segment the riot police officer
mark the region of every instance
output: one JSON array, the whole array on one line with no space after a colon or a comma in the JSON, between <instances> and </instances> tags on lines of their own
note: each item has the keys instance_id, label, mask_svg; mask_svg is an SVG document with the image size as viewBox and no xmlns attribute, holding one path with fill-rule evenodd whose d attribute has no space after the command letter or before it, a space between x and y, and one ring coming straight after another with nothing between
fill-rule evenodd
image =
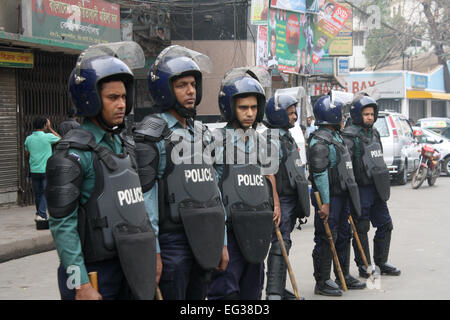
<instances>
[{"instance_id":1,"label":"riot police officer","mask_svg":"<svg viewBox=\"0 0 450 320\"><path fill-rule=\"evenodd\" d=\"M292 244L290 235L295 225L297 218L301 219L310 215L310 205L308 184L303 171L297 144L288 130L294 126L297 119L296 107L297 103L297 99L285 94L279 94L276 92L274 97L269 99L266 106L266 116L267 120L265 124L270 130L279 130L280 141L279 154L280 163L279 169L275 176L276 178L276 191L278 195L281 209L281 216L280 231L282 235L285 247L288 254ZM271 247L267 261L267 275L266 296L268 300L295 299L294 295L285 289L287 265L284 260L280 244L275 233L272 236L272 242Z\"/></svg>"},{"instance_id":2,"label":"riot police officer","mask_svg":"<svg viewBox=\"0 0 450 320\"><path fill-rule=\"evenodd\" d=\"M47 163L47 178L48 182L46 190L50 215L50 228L61 263L58 272L58 282L62 299L123 299L129 298L152 299L155 293L156 273L156 254L155 235L145 208L135 160L133 140L120 134L124 117L132 110L134 77L129 66L117 58L103 53L107 51L90 48L80 55L76 65L69 78L69 94L78 116L85 116L82 127L70 131L56 146L54 153ZM90 284L88 274L91 270L98 273L98 293ZM142 49L134 42L122 44L124 51L135 53L133 48L142 53ZM101 55L92 54L91 50L102 53Z\"/></svg>"},{"instance_id":3,"label":"riot police officer","mask_svg":"<svg viewBox=\"0 0 450 320\"><path fill-rule=\"evenodd\" d=\"M355 177L359 188L361 203L361 217L355 218L355 224L368 264L371 266L368 233L371 221L373 227L377 228L374 238L374 247L373 256L375 264L380 270L381 274L396 276L400 275L401 271L395 267L387 263L393 226L391 217L386 202L390 196L390 183L389 172L383 158L383 151L379 132L373 126L378 116L378 105L369 95L361 94L355 97L350 108L350 114L352 121L352 125L346 127L342 134L352 158ZM354 239L353 244L355 255L355 261L358 266L360 276L367 278L370 277Z\"/></svg>"},{"instance_id":4,"label":"riot police officer","mask_svg":"<svg viewBox=\"0 0 450 320\"><path fill-rule=\"evenodd\" d=\"M215 150L216 154L216 167L219 177L220 185L227 217L227 231L229 262L227 269L223 272L215 273L208 292L208 300L222 299L231 300L256 300L261 299L264 280L264 260L268 252L274 222L279 224L280 215L279 200L275 197L275 210L271 206L269 186L264 175L266 171L261 167L268 163L258 151L266 147L266 141L255 129L257 124L262 121L265 107L265 93L260 81L264 81L248 68L237 68L230 71L224 76L219 93L219 110L228 123L224 128L215 130L214 135L217 143L222 142ZM274 175L268 177L275 183ZM278 153L274 161L278 162Z\"/></svg>"},{"instance_id":5,"label":"riot police officer","mask_svg":"<svg viewBox=\"0 0 450 320\"><path fill-rule=\"evenodd\" d=\"M149 93L160 112L146 117L136 127L134 131L139 169L147 211L158 226L157 256L158 268L163 268L159 285L163 298L167 300L204 299L211 271L215 268L224 270L228 262L225 231L225 216L212 160L202 156L203 152L210 140L208 129L197 121L192 121L202 97L202 71L209 71L209 58L195 51L176 45L167 48L160 53L148 74Z\"/></svg>"},{"instance_id":6,"label":"riot police officer","mask_svg":"<svg viewBox=\"0 0 450 320\"><path fill-rule=\"evenodd\" d=\"M346 284L349 289L363 289L366 285L350 275L349 271L351 231L348 219L349 213L347 207L349 201L356 208L355 212L359 212L359 195L352 169L350 156L339 132L341 126L343 102L337 99L333 99L329 94L318 99L313 108L314 115L319 129L312 133L308 142L308 160L310 167L310 173L309 177L312 183L312 191L311 196L315 211L314 225L315 229L315 246L312 253L314 270L314 276L316 281L315 294L331 296L341 296L342 292L339 288L340 282L335 265L336 283L330 279L332 255L324 227L323 221L327 221L332 234L332 239L336 248ZM323 205L320 211L314 195L315 190L319 192Z\"/></svg>"}]
</instances>

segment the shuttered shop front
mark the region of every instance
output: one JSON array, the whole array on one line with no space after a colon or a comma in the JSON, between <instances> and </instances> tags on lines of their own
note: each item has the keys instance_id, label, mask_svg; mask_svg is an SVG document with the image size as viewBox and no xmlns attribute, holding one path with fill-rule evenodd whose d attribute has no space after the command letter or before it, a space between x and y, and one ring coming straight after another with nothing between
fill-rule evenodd
<instances>
[{"instance_id":1,"label":"shuttered shop front","mask_svg":"<svg viewBox=\"0 0 450 320\"><path fill-rule=\"evenodd\" d=\"M16 70L13 68L4 68L0 67L0 195L11 192L17 192L19 185L19 165L18 146L17 123L16 82ZM3 198L3 202L10 202Z\"/></svg>"}]
</instances>

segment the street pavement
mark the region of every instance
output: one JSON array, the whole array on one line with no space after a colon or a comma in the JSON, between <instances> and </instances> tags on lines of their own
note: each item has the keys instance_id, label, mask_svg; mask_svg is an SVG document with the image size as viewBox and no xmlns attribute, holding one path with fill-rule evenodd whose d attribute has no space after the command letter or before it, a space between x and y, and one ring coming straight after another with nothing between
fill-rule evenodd
<instances>
[{"instance_id":1,"label":"street pavement","mask_svg":"<svg viewBox=\"0 0 450 320\"><path fill-rule=\"evenodd\" d=\"M403 186L392 186L391 191L391 198L388 203L394 225L389 262L402 270L401 277L382 276L380 280L369 284L370 289L345 292L343 297L333 298L314 295L314 285L312 259L311 255L314 244L313 240L314 232L312 215L308 220L307 224L302 226L302 230L295 229L292 234L293 246L290 253L290 260L300 294L308 300L404 300L416 299L435 300L450 299L450 291L448 287L450 276L446 269L450 262L450 244L448 237L450 226L450 177L441 176L434 187L429 187L426 183L416 191L412 189L410 183ZM59 261L48 230L41 231L35 230L33 207L0 209L0 300L32 300L36 299L49 300L59 299L56 277L56 271ZM352 253L351 272L354 276L358 276ZM373 239L374 232L371 228L369 239ZM288 276L287 287L292 289ZM371 251L373 246L371 241Z\"/></svg>"}]
</instances>

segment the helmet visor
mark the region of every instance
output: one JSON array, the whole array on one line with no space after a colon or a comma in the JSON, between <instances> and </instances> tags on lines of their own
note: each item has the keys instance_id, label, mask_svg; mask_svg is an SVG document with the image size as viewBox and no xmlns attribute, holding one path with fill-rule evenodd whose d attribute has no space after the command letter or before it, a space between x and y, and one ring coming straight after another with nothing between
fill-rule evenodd
<instances>
[{"instance_id":1,"label":"helmet visor","mask_svg":"<svg viewBox=\"0 0 450 320\"><path fill-rule=\"evenodd\" d=\"M251 66L249 67L244 67L234 68L228 71L225 75L222 81L222 85L225 85L229 83L234 79L238 77L249 76L255 79L260 83L262 87L266 88L271 87L271 77L269 73L264 68L256 66Z\"/></svg>"},{"instance_id":2,"label":"helmet visor","mask_svg":"<svg viewBox=\"0 0 450 320\"><path fill-rule=\"evenodd\" d=\"M145 58L144 53L140 45L133 41L125 41L121 42L108 43L95 45L90 46L81 53L78 58L76 65L76 78L80 78L80 71L84 61L92 58L104 56L110 56L115 57L119 59L125 63L130 69L139 69L145 67Z\"/></svg>"},{"instance_id":3,"label":"helmet visor","mask_svg":"<svg viewBox=\"0 0 450 320\"><path fill-rule=\"evenodd\" d=\"M160 70L164 72L171 72L169 64L165 63L164 62L177 57L186 57L193 60L199 67L200 71L208 73L212 73L212 63L209 57L199 52L177 45L173 45L164 49L158 56L154 63L155 71Z\"/></svg>"}]
</instances>

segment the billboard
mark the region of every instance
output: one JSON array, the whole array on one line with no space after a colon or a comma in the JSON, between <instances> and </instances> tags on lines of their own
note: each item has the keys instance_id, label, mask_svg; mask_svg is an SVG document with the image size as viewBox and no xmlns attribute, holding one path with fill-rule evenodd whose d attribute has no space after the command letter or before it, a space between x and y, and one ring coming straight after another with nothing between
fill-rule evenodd
<instances>
[{"instance_id":1,"label":"billboard","mask_svg":"<svg viewBox=\"0 0 450 320\"><path fill-rule=\"evenodd\" d=\"M344 6L334 1L328 1L322 5L317 16L317 23L315 24L314 41L314 46L312 50L312 59L314 64L317 64L324 55L330 44L332 39L336 37L343 28L346 22L351 15L351 11Z\"/></svg>"},{"instance_id":2,"label":"billboard","mask_svg":"<svg viewBox=\"0 0 450 320\"><path fill-rule=\"evenodd\" d=\"M32 36L57 40L62 40L75 43L88 44L94 44L121 41L120 22L120 6L106 1L98 0L81 1L77 0L32 0Z\"/></svg>"},{"instance_id":3,"label":"billboard","mask_svg":"<svg viewBox=\"0 0 450 320\"><path fill-rule=\"evenodd\" d=\"M259 25L258 28L257 40L256 49L256 65L259 66L263 67L268 70L268 57L267 53L268 41L268 30L267 26L263 25Z\"/></svg>"},{"instance_id":4,"label":"billboard","mask_svg":"<svg viewBox=\"0 0 450 320\"><path fill-rule=\"evenodd\" d=\"M347 19L344 25L337 35L331 42L328 48L328 54L331 56L349 56L353 55L353 43L352 39L353 25L353 20L352 9L350 5L345 3L340 4L345 7L351 15Z\"/></svg>"},{"instance_id":5,"label":"billboard","mask_svg":"<svg viewBox=\"0 0 450 320\"><path fill-rule=\"evenodd\" d=\"M308 12L313 13L317 13L318 9L318 1L316 0L272 0L271 3L271 7L280 9L284 10L293 11L301 13L305 13Z\"/></svg>"},{"instance_id":6,"label":"billboard","mask_svg":"<svg viewBox=\"0 0 450 320\"><path fill-rule=\"evenodd\" d=\"M269 4L269 0L252 0L251 3L251 24L259 25L262 24L267 24L268 14Z\"/></svg>"}]
</instances>

